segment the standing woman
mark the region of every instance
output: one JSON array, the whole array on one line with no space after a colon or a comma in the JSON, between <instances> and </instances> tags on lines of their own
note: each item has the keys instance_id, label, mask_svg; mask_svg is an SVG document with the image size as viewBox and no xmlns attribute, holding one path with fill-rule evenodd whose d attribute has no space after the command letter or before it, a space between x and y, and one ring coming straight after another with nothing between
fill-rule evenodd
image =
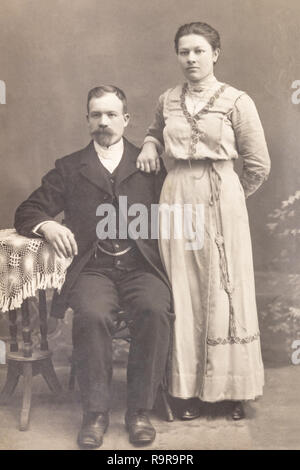
<instances>
[{"instance_id":1,"label":"standing woman","mask_svg":"<svg viewBox=\"0 0 300 470\"><path fill-rule=\"evenodd\" d=\"M251 240L245 199L254 192L268 176L270 169L270 160L261 123L254 103L246 93L217 80L214 75L214 67L220 52L220 38L217 31L205 23L196 22L181 26L175 35L175 48L179 64L185 78L185 83L168 90L160 96L154 120L149 129L137 163L139 169L149 172L159 169L159 155L163 149L168 172L161 195L160 226L160 250L162 259L172 285L176 319L174 328L169 375L169 391L172 396L183 399L182 419L193 419L200 415L200 400L206 402L233 400L232 419L240 419L245 416L242 401L254 399L262 394L264 378L256 304ZM187 238L175 236L176 216L170 225L174 232L166 237L166 228L169 224L170 208L175 204L183 207L192 207L192 226L201 230L201 225L195 217L203 214L203 243L187 244ZM239 156L243 158L243 171L240 179L234 170L233 163Z\"/></svg>"}]
</instances>

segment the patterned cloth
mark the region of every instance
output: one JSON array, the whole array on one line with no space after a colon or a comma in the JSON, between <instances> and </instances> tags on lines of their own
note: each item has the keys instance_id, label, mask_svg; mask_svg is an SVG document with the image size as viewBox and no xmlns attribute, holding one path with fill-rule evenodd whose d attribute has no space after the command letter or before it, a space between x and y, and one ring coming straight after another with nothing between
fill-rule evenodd
<instances>
[{"instance_id":1,"label":"patterned cloth","mask_svg":"<svg viewBox=\"0 0 300 470\"><path fill-rule=\"evenodd\" d=\"M28 238L20 235L13 229L7 229L5 230L0 230L0 309L4 312L18 308L26 298L33 297L38 289L55 288L60 290L65 280L66 271L73 258L59 258L55 253L52 247L43 238Z\"/></svg>"}]
</instances>

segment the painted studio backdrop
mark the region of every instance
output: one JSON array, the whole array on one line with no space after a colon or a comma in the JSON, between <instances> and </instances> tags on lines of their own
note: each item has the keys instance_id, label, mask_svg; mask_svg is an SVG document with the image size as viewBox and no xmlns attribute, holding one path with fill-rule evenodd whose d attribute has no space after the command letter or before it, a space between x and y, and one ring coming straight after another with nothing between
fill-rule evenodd
<instances>
[{"instance_id":1,"label":"painted studio backdrop","mask_svg":"<svg viewBox=\"0 0 300 470\"><path fill-rule=\"evenodd\" d=\"M292 84L300 78L300 35L299 30L300 2L295 0L53 0L0 0L0 78L6 85L6 104L0 104L0 229L12 227L15 208L40 184L40 179L53 165L55 160L87 145L89 136L86 126L86 98L88 90L100 84L114 84L124 89L127 95L131 120L125 135L136 144L141 145L146 130L151 121L158 96L165 90L182 80L174 50L173 37L179 25L192 21L205 21L220 31L222 50L215 72L218 79L245 91L254 99L264 127L272 163L271 173L267 182L247 201L252 238L259 317L262 333L263 356L266 367L283 366L295 367L292 363L293 341L300 339L299 312L300 308L299 257L299 194L300 168L299 164L300 144L299 138L300 104ZM50 337L56 363L67 363L71 347L69 320L59 325L50 322ZM0 314L0 337L7 337L7 325L4 316Z\"/></svg>"}]
</instances>

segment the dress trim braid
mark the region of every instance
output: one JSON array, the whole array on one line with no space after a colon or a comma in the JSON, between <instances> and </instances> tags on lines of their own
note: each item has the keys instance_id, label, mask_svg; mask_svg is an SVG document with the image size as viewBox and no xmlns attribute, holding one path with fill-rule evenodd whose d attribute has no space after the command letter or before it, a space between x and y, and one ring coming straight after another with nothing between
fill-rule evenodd
<instances>
[{"instance_id":1,"label":"dress trim braid","mask_svg":"<svg viewBox=\"0 0 300 470\"><path fill-rule=\"evenodd\" d=\"M188 83L184 83L180 97L180 102L182 110L184 115L191 127L192 132L191 137L191 141L190 150L192 157L196 152L196 145L198 141L200 141L203 134L199 129L197 123L201 116L202 115L207 113L214 104L215 102L228 86L227 84L223 84L210 98L206 104L199 112L194 115L191 115L188 110L185 102L185 98L188 88Z\"/></svg>"},{"instance_id":2,"label":"dress trim braid","mask_svg":"<svg viewBox=\"0 0 300 470\"><path fill-rule=\"evenodd\" d=\"M252 342L256 340L260 337L260 333L259 332L255 334L247 337L242 338L238 337L217 338L216 339L210 338L207 339L207 344L211 346L223 345L230 344L244 344Z\"/></svg>"}]
</instances>

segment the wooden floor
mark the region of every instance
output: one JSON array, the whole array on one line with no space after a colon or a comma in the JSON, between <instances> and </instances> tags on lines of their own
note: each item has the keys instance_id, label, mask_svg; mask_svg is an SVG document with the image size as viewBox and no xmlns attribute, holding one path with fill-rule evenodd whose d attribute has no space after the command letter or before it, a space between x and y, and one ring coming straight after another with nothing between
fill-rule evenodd
<instances>
[{"instance_id":1,"label":"wooden floor","mask_svg":"<svg viewBox=\"0 0 300 470\"><path fill-rule=\"evenodd\" d=\"M157 431L157 439L148 449L179 449L183 450L196 449L300 449L300 366L285 366L266 369L266 383L264 396L246 407L247 419L239 422L234 422L229 419L223 406L206 408L200 418L189 423L176 420L172 423L165 422L158 413L153 413L152 421ZM21 391L22 383L19 384L9 404L0 408L0 449L20 450L25 449L58 449L77 450L76 439L81 420L81 410L78 392L72 394L68 392L59 400L52 395L41 377L35 377L34 390L29 430L23 432L18 430L19 411L21 403ZM115 366L112 399L111 424L100 449L118 450L135 448L129 443L123 420L126 396L125 367ZM67 388L69 368L57 368L58 375L63 387ZM5 368L1 365L0 374L0 386L5 382Z\"/></svg>"}]
</instances>

